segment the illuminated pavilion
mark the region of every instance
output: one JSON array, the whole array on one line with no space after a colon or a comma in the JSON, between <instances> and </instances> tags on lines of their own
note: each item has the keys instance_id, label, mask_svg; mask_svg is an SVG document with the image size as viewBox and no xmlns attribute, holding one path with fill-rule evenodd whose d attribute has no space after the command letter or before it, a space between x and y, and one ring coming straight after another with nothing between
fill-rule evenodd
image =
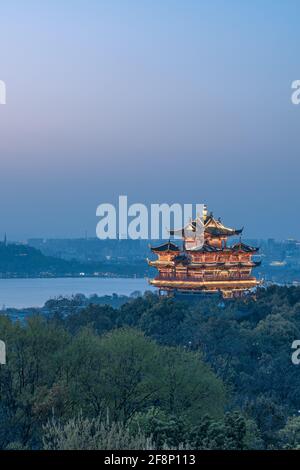
<instances>
[{"instance_id":1,"label":"illuminated pavilion","mask_svg":"<svg viewBox=\"0 0 300 470\"><path fill-rule=\"evenodd\" d=\"M158 271L157 276L148 282L158 288L159 292L176 293L221 293L224 298L238 297L256 288L261 283L252 274L252 269L260 265L260 261L253 260L253 256L257 254L258 248L249 246L241 241L230 245L228 239L235 236L240 236L244 229L235 229L226 227L221 221L214 218L212 213L208 214L205 206L203 215L199 221L203 226L201 242L197 228L197 220L193 220L184 228L170 231L170 235L182 236L182 248L170 241L155 247L151 247L151 251L157 256L156 260L147 260L149 265L155 267Z\"/></svg>"}]
</instances>

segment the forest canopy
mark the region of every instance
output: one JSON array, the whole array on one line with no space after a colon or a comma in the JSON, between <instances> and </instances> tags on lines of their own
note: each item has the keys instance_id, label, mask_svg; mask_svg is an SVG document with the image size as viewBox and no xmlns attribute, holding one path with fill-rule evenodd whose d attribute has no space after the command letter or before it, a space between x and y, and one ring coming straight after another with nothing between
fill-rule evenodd
<instances>
[{"instance_id":1,"label":"forest canopy","mask_svg":"<svg viewBox=\"0 0 300 470\"><path fill-rule=\"evenodd\" d=\"M291 360L293 341L300 338L300 288L271 287L258 292L256 299L251 298L222 302L218 299L206 297L193 302L183 302L147 293L116 308L106 305L90 305L78 311L71 303L61 311L53 299L48 315L37 314L22 322L14 322L4 314L0 316L0 336L7 344L7 364L0 367L0 445L1 449L129 448L257 449L294 448L300 447L300 400L299 396L300 370Z\"/></svg>"}]
</instances>

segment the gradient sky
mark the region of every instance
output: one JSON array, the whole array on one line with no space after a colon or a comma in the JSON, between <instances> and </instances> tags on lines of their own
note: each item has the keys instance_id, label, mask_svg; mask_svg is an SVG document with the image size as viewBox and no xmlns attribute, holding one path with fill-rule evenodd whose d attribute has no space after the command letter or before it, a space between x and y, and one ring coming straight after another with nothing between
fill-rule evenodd
<instances>
[{"instance_id":1,"label":"gradient sky","mask_svg":"<svg viewBox=\"0 0 300 470\"><path fill-rule=\"evenodd\" d=\"M115 202L119 194L128 194L129 202L154 203L170 202L205 203L229 226L245 226L245 237L300 238L300 222L298 216L300 193L300 107L291 104L291 82L300 78L300 2L290 0L194 0L10 0L0 5L0 78L7 84L7 104L0 106L0 235L6 231L9 239L23 240L29 237L81 237L87 229L89 237L95 235L97 205L103 202Z\"/></svg>"}]
</instances>

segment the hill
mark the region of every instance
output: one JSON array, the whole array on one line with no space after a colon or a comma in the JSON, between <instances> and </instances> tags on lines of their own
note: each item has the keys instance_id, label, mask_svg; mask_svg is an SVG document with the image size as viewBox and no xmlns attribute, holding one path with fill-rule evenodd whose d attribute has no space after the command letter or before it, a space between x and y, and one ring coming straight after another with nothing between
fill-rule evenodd
<instances>
[{"instance_id":1,"label":"hill","mask_svg":"<svg viewBox=\"0 0 300 470\"><path fill-rule=\"evenodd\" d=\"M8 244L2 243L0 246L0 278L27 277L75 277L84 275L87 276L105 276L124 277L143 276L145 272L145 263L136 263L126 264L98 261L84 263L77 260L67 260L60 258L43 254L40 250L24 244Z\"/></svg>"}]
</instances>

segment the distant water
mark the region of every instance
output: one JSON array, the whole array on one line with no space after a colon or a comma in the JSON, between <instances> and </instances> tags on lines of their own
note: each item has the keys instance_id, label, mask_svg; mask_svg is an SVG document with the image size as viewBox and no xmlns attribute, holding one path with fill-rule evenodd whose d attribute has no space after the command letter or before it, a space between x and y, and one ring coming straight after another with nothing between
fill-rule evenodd
<instances>
[{"instance_id":1,"label":"distant water","mask_svg":"<svg viewBox=\"0 0 300 470\"><path fill-rule=\"evenodd\" d=\"M51 279L0 279L0 310L3 306L13 308L42 307L47 300L60 296L71 296L79 293L88 296L95 293L99 296L116 294L123 295L129 295L135 291L139 291L144 292L151 289L146 279L118 278L53 278Z\"/></svg>"}]
</instances>

